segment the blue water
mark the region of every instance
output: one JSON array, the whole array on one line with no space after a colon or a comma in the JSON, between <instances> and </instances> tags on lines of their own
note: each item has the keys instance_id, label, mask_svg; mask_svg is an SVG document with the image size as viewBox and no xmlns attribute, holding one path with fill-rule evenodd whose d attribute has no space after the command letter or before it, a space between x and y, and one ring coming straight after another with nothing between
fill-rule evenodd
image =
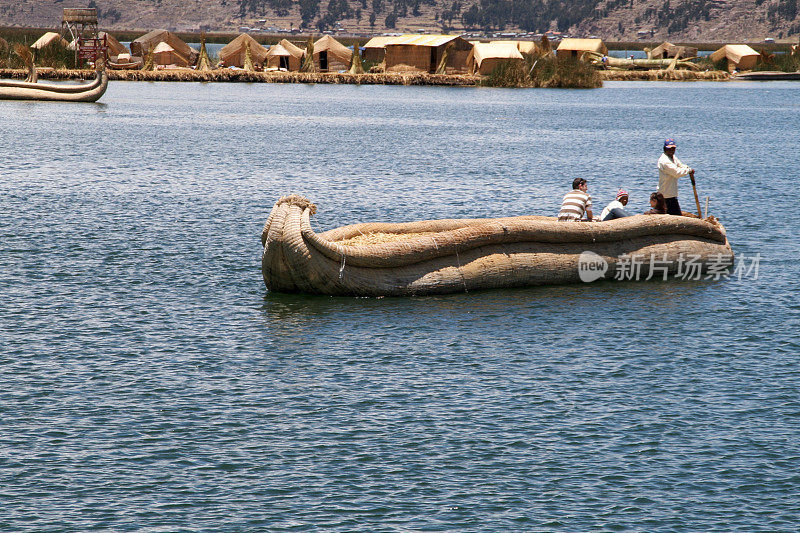
<instances>
[{"instance_id":1,"label":"blue water","mask_svg":"<svg viewBox=\"0 0 800 533\"><path fill-rule=\"evenodd\" d=\"M99 104L0 102L0 297L0 531L796 531L800 522L800 304L797 297L797 133L800 126L800 83L612 83L592 91L113 82ZM728 281L614 282L399 299L338 298L267 294L260 273L260 230L275 199L287 193L304 193L320 207L313 224L319 230L362 221L555 213L574 176L585 176L599 209L621 186L630 190L632 210L644 210L656 182L655 163L665 136L677 139L679 157L697 169L698 192L725 225L738 259L760 256L759 271ZM694 207L686 182L679 193L685 210Z\"/></svg>"}]
</instances>

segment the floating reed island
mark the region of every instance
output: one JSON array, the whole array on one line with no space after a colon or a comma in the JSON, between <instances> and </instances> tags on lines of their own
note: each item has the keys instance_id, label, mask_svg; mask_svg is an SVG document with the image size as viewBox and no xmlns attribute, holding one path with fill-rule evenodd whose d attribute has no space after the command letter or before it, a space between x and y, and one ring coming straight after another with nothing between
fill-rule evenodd
<instances>
[{"instance_id":1,"label":"floating reed island","mask_svg":"<svg viewBox=\"0 0 800 533\"><path fill-rule=\"evenodd\" d=\"M305 83L334 84L430 85L449 86L476 86L481 81L477 76L463 75L440 75L421 73L395 73L391 74L379 73L352 74L342 73L267 72L253 72L223 69L208 71L196 71L189 69L170 69L153 71L131 70L108 70L108 79L112 81L153 81L186 82ZM66 80L71 79L75 80L90 79L95 71L71 69L38 69L40 79ZM0 78L25 79L28 73L20 69L0 69Z\"/></svg>"},{"instance_id":2,"label":"floating reed island","mask_svg":"<svg viewBox=\"0 0 800 533\"><path fill-rule=\"evenodd\" d=\"M132 41L128 49L107 33L102 35L107 47L107 65L111 81L166 81L364 84L568 88L600 88L605 80L701 81L726 81L731 73L750 69L793 71L800 60L800 52L794 50L785 58L757 52L743 45L726 45L708 58L697 58L697 48L664 43L652 50L645 48L647 59L609 57L607 48L601 39L564 39L555 47L544 35L540 41L469 41L458 35L407 35L374 37L361 47L357 41L347 47L329 35L303 42L284 39L267 47L263 37L240 34L220 50L218 58L209 56L202 34L199 51L166 30L154 30ZM47 67L38 70L43 78L60 79L87 78L85 71L74 69L73 53L65 47L74 47L51 31L34 44L37 65ZM10 46L0 38L0 69L0 75L15 78L20 77L21 56L10 52Z\"/></svg>"},{"instance_id":3,"label":"floating reed island","mask_svg":"<svg viewBox=\"0 0 800 533\"><path fill-rule=\"evenodd\" d=\"M718 70L706 71L682 70L670 70L662 69L660 70L600 70L598 72L603 81L727 81L732 78L727 72Z\"/></svg>"},{"instance_id":4,"label":"floating reed island","mask_svg":"<svg viewBox=\"0 0 800 533\"><path fill-rule=\"evenodd\" d=\"M261 234L263 278L268 291L335 295L372 296L403 296L460 292L472 290L580 282L581 257L590 251L607 264L606 279L614 277L615 267L627 257L636 256L641 262L640 278L645 280L653 263L646 262L652 257L658 258L658 269L676 275L688 259L703 273L712 266L729 266L734 260L724 227L712 217L705 219L666 215L640 215L599 223L565 223L552 217L528 216L488 219L455 219L394 223L371 222L345 226L317 234L311 226L311 217L318 209L305 197L294 195L279 199L274 205Z\"/></svg>"}]
</instances>

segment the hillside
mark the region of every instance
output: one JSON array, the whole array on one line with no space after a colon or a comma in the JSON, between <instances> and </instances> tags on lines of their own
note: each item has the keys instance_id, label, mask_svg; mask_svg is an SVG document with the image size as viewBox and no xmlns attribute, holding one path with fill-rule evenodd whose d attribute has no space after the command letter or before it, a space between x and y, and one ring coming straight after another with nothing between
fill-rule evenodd
<instances>
[{"instance_id":1,"label":"hillside","mask_svg":"<svg viewBox=\"0 0 800 533\"><path fill-rule=\"evenodd\" d=\"M635 40L640 30L654 30L650 40L670 39L676 41L761 41L766 37L797 40L800 30L798 0L654 0L109 0L65 3L61 0L0 0L0 26L59 27L63 7L98 7L102 29L146 30L162 27L183 31L237 31L241 26L272 31L303 27L313 31L334 30L351 33L374 34L395 31L462 31L479 30L539 32L556 30L575 35L597 35L609 40Z\"/></svg>"}]
</instances>

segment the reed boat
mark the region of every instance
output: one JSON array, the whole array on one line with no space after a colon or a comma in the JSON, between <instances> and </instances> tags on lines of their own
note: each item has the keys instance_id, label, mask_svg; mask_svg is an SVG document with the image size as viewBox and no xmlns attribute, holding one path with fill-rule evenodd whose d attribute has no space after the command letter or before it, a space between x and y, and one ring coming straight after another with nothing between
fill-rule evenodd
<instances>
[{"instance_id":1,"label":"reed boat","mask_svg":"<svg viewBox=\"0 0 800 533\"><path fill-rule=\"evenodd\" d=\"M107 67L111 70L133 70L142 68L142 61L134 61L123 63L119 63L111 61L107 61Z\"/></svg>"},{"instance_id":2,"label":"reed boat","mask_svg":"<svg viewBox=\"0 0 800 533\"><path fill-rule=\"evenodd\" d=\"M60 84L18 81L14 80L0 80L0 99L25 100L63 101L80 102L95 102L105 93L108 83L108 77L106 71L98 72L94 80L88 83L72 84Z\"/></svg>"},{"instance_id":3,"label":"reed boat","mask_svg":"<svg viewBox=\"0 0 800 533\"><path fill-rule=\"evenodd\" d=\"M698 273L731 266L733 253L723 226L712 217L705 219L666 215L641 215L599 223L558 222L554 217L522 216L504 218L431 220L403 223L361 223L316 233L311 225L311 216L316 213L316 206L302 196L293 195L277 200L262 231L262 273L267 290L278 292L297 292L332 295L377 296L402 296L449 293L483 289L519 287L548 284L565 284L597 279L614 279L622 266L637 264L637 277L630 276L619 279L646 279L651 272L658 278L679 275L690 263Z\"/></svg>"},{"instance_id":4,"label":"reed boat","mask_svg":"<svg viewBox=\"0 0 800 533\"><path fill-rule=\"evenodd\" d=\"M755 72L750 72L738 73L731 78L737 80L760 81L800 81L800 71L796 72L768 71L757 71Z\"/></svg>"}]
</instances>

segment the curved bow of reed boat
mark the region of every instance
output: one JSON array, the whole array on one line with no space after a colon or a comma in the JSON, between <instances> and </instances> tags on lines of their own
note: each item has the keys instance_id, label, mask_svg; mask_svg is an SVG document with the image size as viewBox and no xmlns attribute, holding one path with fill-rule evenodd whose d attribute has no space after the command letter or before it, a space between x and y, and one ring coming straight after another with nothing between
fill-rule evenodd
<instances>
[{"instance_id":1,"label":"curved bow of reed boat","mask_svg":"<svg viewBox=\"0 0 800 533\"><path fill-rule=\"evenodd\" d=\"M580 282L579 264L582 253L593 252L604 259L612 276L616 265L626 257L656 258L659 268L675 273L688 259L702 268L712 263L730 265L733 255L723 227L714 221L664 215L636 216L603 223L563 223L551 217L527 216L490 219L462 219L430 220L406 223L358 223L317 234L311 227L310 218L317 208L308 199L298 196L283 197L274 205L262 233L262 272L266 286L270 291L366 296L434 294L479 289ZM640 266L642 276L648 275L648 265L644 262Z\"/></svg>"},{"instance_id":2,"label":"curved bow of reed boat","mask_svg":"<svg viewBox=\"0 0 800 533\"><path fill-rule=\"evenodd\" d=\"M0 80L0 99L60 101L85 102L96 102L105 92L108 85L108 76L105 70L96 72L96 78L89 83L73 84L35 83L12 80Z\"/></svg>"}]
</instances>

